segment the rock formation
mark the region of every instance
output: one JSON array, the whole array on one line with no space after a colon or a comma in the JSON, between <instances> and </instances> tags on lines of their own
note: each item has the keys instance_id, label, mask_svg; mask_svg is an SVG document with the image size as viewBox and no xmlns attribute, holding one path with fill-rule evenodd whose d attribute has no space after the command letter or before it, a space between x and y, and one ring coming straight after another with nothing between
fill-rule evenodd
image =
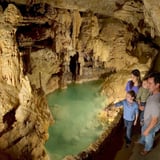
<instances>
[{"instance_id":1,"label":"rock formation","mask_svg":"<svg viewBox=\"0 0 160 160\"><path fill-rule=\"evenodd\" d=\"M15 39L16 35L17 26L22 17L18 9L14 5L10 4L1 16L0 33L0 46L1 50L0 61L1 61L0 80L1 91L0 98L0 136L0 144L1 158L5 160L6 159L27 159L44 159L48 159L46 152L45 154L44 144L48 137L48 128L53 120L52 116L48 108L44 92L41 88L37 89L32 86L27 76L22 73L24 68L22 60L22 53L19 52L17 44Z\"/></svg>"},{"instance_id":2,"label":"rock formation","mask_svg":"<svg viewBox=\"0 0 160 160\"><path fill-rule=\"evenodd\" d=\"M48 127L53 122L53 118L49 110L45 97L46 94L53 91L58 88L64 88L73 81L79 83L85 81L101 78L106 78L102 90L102 94L106 95L108 103L115 101L124 97L124 86L130 75L132 69L138 68L144 76L147 72L152 70L156 71L160 70L159 66L160 26L159 11L160 3L155 0L111 0L101 1L97 0L89 1L83 0L79 1L75 0L42 0L30 0L24 1L12 0L8 1L2 0L0 8L0 84L1 88L0 95L0 154L7 159L26 159L26 154L28 159L48 159L46 152L45 154L44 144L48 137Z\"/></svg>"}]
</instances>

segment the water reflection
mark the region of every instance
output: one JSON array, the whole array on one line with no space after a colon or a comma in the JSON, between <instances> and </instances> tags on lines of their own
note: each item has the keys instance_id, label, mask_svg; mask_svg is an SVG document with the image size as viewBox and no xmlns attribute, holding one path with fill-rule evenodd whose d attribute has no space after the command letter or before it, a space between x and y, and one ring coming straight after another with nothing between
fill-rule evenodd
<instances>
[{"instance_id":1,"label":"water reflection","mask_svg":"<svg viewBox=\"0 0 160 160\"><path fill-rule=\"evenodd\" d=\"M69 155L75 155L86 149L89 145L94 142L103 131L101 126L98 121L96 117L98 112L104 107L104 103L105 97L101 97L99 94L100 85L102 84L102 81L91 81L93 82L88 82L81 84L70 84L66 90L58 90L51 94L47 96L48 102L54 118L55 120L55 124L49 128L49 133L50 137L46 144L47 150L52 160L61 160L64 156Z\"/></svg>"}]
</instances>

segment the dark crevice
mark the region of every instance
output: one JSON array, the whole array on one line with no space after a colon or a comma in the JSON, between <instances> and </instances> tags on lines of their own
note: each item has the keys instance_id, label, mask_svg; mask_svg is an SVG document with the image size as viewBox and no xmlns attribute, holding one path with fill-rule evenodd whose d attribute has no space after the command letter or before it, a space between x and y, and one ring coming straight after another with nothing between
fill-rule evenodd
<instances>
[{"instance_id":1,"label":"dark crevice","mask_svg":"<svg viewBox=\"0 0 160 160\"><path fill-rule=\"evenodd\" d=\"M12 109L12 110L6 113L3 117L3 123L6 123L7 124L7 128L11 128L12 124L16 121L15 116L15 109Z\"/></svg>"},{"instance_id":2,"label":"dark crevice","mask_svg":"<svg viewBox=\"0 0 160 160\"><path fill-rule=\"evenodd\" d=\"M13 126L12 126L15 121L16 121L15 116L15 109L12 109L12 110L6 113L3 117L3 124L5 124L5 126L4 130L0 132L0 137L4 134L8 132L13 129Z\"/></svg>"},{"instance_id":3,"label":"dark crevice","mask_svg":"<svg viewBox=\"0 0 160 160\"><path fill-rule=\"evenodd\" d=\"M77 52L74 56L70 56L70 63L69 68L70 66L70 71L72 74L72 80L75 80L73 81L77 80L77 77L80 73L80 63L78 61L79 57L79 53Z\"/></svg>"},{"instance_id":4,"label":"dark crevice","mask_svg":"<svg viewBox=\"0 0 160 160\"><path fill-rule=\"evenodd\" d=\"M23 137L19 137L10 144L6 149L10 149L8 148L12 147L18 143L24 136Z\"/></svg>"}]
</instances>

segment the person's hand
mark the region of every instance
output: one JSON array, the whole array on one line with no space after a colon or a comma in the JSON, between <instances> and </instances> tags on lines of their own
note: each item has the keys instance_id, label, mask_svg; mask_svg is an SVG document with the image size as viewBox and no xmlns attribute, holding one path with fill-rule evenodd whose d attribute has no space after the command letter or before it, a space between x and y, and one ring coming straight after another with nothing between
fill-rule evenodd
<instances>
[{"instance_id":1,"label":"person's hand","mask_svg":"<svg viewBox=\"0 0 160 160\"><path fill-rule=\"evenodd\" d=\"M112 106L106 106L104 109L104 111L111 110Z\"/></svg>"},{"instance_id":2,"label":"person's hand","mask_svg":"<svg viewBox=\"0 0 160 160\"><path fill-rule=\"evenodd\" d=\"M105 111L110 110L114 107L114 104L112 103L110 104L104 108Z\"/></svg>"},{"instance_id":3,"label":"person's hand","mask_svg":"<svg viewBox=\"0 0 160 160\"><path fill-rule=\"evenodd\" d=\"M139 110L144 111L144 106L139 106Z\"/></svg>"},{"instance_id":4,"label":"person's hand","mask_svg":"<svg viewBox=\"0 0 160 160\"><path fill-rule=\"evenodd\" d=\"M109 110L111 110L113 108L113 104L112 106L110 105L106 108Z\"/></svg>"},{"instance_id":5,"label":"person's hand","mask_svg":"<svg viewBox=\"0 0 160 160\"><path fill-rule=\"evenodd\" d=\"M136 119L133 124L135 126L137 123Z\"/></svg>"},{"instance_id":6,"label":"person's hand","mask_svg":"<svg viewBox=\"0 0 160 160\"><path fill-rule=\"evenodd\" d=\"M147 136L149 133L146 129L142 134L145 136Z\"/></svg>"}]
</instances>

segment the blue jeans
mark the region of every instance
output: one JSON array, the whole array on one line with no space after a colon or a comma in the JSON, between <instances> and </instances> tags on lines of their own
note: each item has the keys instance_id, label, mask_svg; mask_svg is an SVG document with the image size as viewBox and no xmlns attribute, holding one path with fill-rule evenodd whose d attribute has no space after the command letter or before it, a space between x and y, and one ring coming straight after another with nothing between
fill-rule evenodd
<instances>
[{"instance_id":1,"label":"blue jeans","mask_svg":"<svg viewBox=\"0 0 160 160\"><path fill-rule=\"evenodd\" d=\"M140 111L140 122L141 126L142 126L144 119L144 111ZM140 105L145 107L146 103L147 102L140 102Z\"/></svg>"},{"instance_id":2,"label":"blue jeans","mask_svg":"<svg viewBox=\"0 0 160 160\"><path fill-rule=\"evenodd\" d=\"M124 119L124 124L126 128L126 134L125 139L126 137L126 143L129 144L131 143L131 133L132 131L133 121L129 121Z\"/></svg>"},{"instance_id":3,"label":"blue jeans","mask_svg":"<svg viewBox=\"0 0 160 160\"><path fill-rule=\"evenodd\" d=\"M155 134L160 128L160 124L155 127L151 130L147 136L142 135L142 134L147 127L145 124L144 124L141 129L141 138L139 139L139 143L143 144L145 146L144 149L146 151L150 151L152 149L154 141Z\"/></svg>"}]
</instances>

